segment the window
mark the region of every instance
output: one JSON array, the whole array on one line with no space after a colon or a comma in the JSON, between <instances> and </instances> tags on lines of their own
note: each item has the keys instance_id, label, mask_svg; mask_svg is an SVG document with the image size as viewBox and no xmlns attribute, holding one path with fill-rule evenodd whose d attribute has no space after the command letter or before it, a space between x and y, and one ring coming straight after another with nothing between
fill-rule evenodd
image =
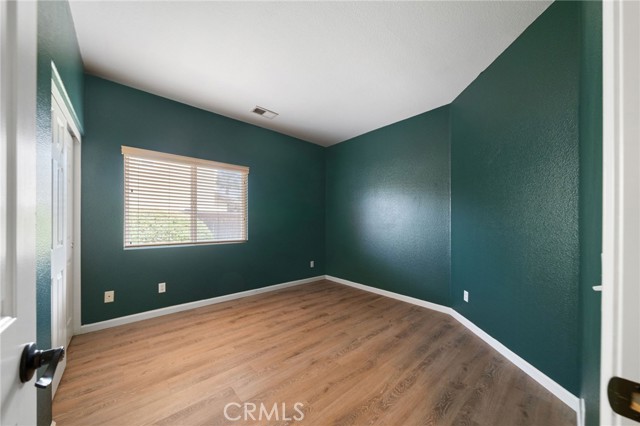
<instances>
[{"instance_id":1,"label":"window","mask_svg":"<svg viewBox=\"0 0 640 426\"><path fill-rule=\"evenodd\" d=\"M248 167L239 166L123 146L122 151L124 158L124 248L136 247L241 242L247 240L247 219Z\"/></svg>"}]
</instances>

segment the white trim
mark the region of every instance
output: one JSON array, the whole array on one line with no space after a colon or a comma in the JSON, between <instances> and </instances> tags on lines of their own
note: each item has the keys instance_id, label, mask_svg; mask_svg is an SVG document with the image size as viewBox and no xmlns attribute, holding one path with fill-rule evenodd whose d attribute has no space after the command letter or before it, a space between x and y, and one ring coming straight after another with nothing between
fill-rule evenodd
<instances>
[{"instance_id":1,"label":"white trim","mask_svg":"<svg viewBox=\"0 0 640 426\"><path fill-rule=\"evenodd\" d=\"M52 103L55 101L64 117L73 140L72 144L73 150L73 163L71 172L73 173L73 249L72 269L73 279L72 299L73 303L72 310L72 324L71 326L73 335L77 334L81 323L81 154L82 136L74 109L70 102L63 83L60 78L54 63L51 63L52 68L51 91ZM71 339L72 335L67 337Z\"/></svg>"},{"instance_id":2,"label":"white trim","mask_svg":"<svg viewBox=\"0 0 640 426\"><path fill-rule=\"evenodd\" d=\"M580 401L577 397L498 341L452 308L404 295L328 275L324 275L284 283L188 303L168 307L81 326L76 334L83 334L170 314L237 299L313 282L323 279L412 304L449 315L483 340L520 369L548 390L577 413L579 422L581 410Z\"/></svg>"},{"instance_id":3,"label":"white trim","mask_svg":"<svg viewBox=\"0 0 640 426\"><path fill-rule=\"evenodd\" d=\"M0 314L11 318L4 320L0 336L0 424L35 424L37 416L36 390L32 383L19 384L16 372L23 346L36 338L36 269L38 250L36 246L37 183L37 150L36 133L37 109L36 104L37 82L37 4L33 2L18 2L7 0L0 0L0 224L0 252L0 276L3 304Z\"/></svg>"},{"instance_id":4,"label":"white trim","mask_svg":"<svg viewBox=\"0 0 640 426\"><path fill-rule=\"evenodd\" d=\"M55 81L52 77L51 84L51 96L55 98L67 123L69 129L73 136L79 140L81 139L81 134L78 125L74 119L75 115L72 108L70 111L68 104L64 100L64 96L58 87L58 84L54 84Z\"/></svg>"},{"instance_id":5,"label":"white trim","mask_svg":"<svg viewBox=\"0 0 640 426\"><path fill-rule=\"evenodd\" d=\"M76 334L83 334L131 323L170 314L189 310L210 305L255 295L274 291L286 288L309 283L323 279L323 275L314 277L307 278L240 292L192 302L167 307L104 321L81 326Z\"/></svg>"},{"instance_id":6,"label":"white trim","mask_svg":"<svg viewBox=\"0 0 640 426\"><path fill-rule=\"evenodd\" d=\"M586 417L585 419L586 411L586 403L584 398L580 398L579 401L579 409L577 413L577 426L585 426L585 425Z\"/></svg>"},{"instance_id":7,"label":"white trim","mask_svg":"<svg viewBox=\"0 0 640 426\"><path fill-rule=\"evenodd\" d=\"M132 147L122 145L121 148L122 155L147 160L159 160L165 162L176 163L182 165L200 165L217 169L237 171L249 175L250 168L246 166L236 165L198 158L179 155L156 151Z\"/></svg>"},{"instance_id":8,"label":"white trim","mask_svg":"<svg viewBox=\"0 0 640 426\"><path fill-rule=\"evenodd\" d=\"M73 329L74 335L79 333L81 325L81 232L81 158L82 144L79 138L78 143L74 143L74 177L73 181L74 185L74 224L73 236L74 234L73 271Z\"/></svg>"},{"instance_id":9,"label":"white trim","mask_svg":"<svg viewBox=\"0 0 640 426\"><path fill-rule=\"evenodd\" d=\"M603 175L602 298L600 400L600 424L610 426L632 425L636 423L613 412L608 400L607 387L610 379L616 376L640 382L640 365L637 360L640 355L640 334L638 328L640 313L637 309L637 304L640 299L640 289L637 284L640 273L637 260L640 249L639 227L637 219L640 209L638 161L640 157L638 120L640 115L640 87L637 76L640 71L640 59L637 52L640 47L640 4L635 1L603 1Z\"/></svg>"},{"instance_id":10,"label":"white trim","mask_svg":"<svg viewBox=\"0 0 640 426\"><path fill-rule=\"evenodd\" d=\"M73 334L79 334L81 323L81 157L82 135L82 127L68 95L67 91L54 62L52 60L51 65L51 96L56 100L67 123L74 140L73 167L74 178L73 185L74 200L73 223L74 246L73 259L73 325L72 323Z\"/></svg>"},{"instance_id":11,"label":"white trim","mask_svg":"<svg viewBox=\"0 0 640 426\"><path fill-rule=\"evenodd\" d=\"M452 309L451 316L487 343L524 372L544 387L577 413L579 412L580 405L578 397L574 395L552 379L515 353L480 328L468 319L456 311Z\"/></svg>"},{"instance_id":12,"label":"white trim","mask_svg":"<svg viewBox=\"0 0 640 426\"><path fill-rule=\"evenodd\" d=\"M344 279L328 275L325 275L325 279L355 288L398 300L420 306L432 310L452 315L452 308L404 295L381 289L354 282Z\"/></svg>"},{"instance_id":13,"label":"white trim","mask_svg":"<svg viewBox=\"0 0 640 426\"><path fill-rule=\"evenodd\" d=\"M483 340L511 362L553 394L579 415L580 409L580 403L577 397L498 341L452 308L411 297L335 277L329 275L325 275L325 279L338 283L395 299L447 314L451 316L464 326Z\"/></svg>"},{"instance_id":14,"label":"white trim","mask_svg":"<svg viewBox=\"0 0 640 426\"><path fill-rule=\"evenodd\" d=\"M609 405L606 385L614 370L615 360L613 350L615 327L614 328L615 304L614 293L617 275L616 224L616 205L618 194L615 163L617 155L618 143L616 136L616 122L617 118L616 97L616 89L617 79L616 72L618 67L616 51L618 42L617 37L618 17L615 10L621 6L612 1L605 1L602 6L603 22L603 192L602 255L602 283L603 287L601 305L601 350L599 420L602 425L612 425L615 421L615 415Z\"/></svg>"},{"instance_id":15,"label":"white trim","mask_svg":"<svg viewBox=\"0 0 640 426\"><path fill-rule=\"evenodd\" d=\"M58 92L59 98L59 102L65 105L68 112L67 120L75 127L75 131L79 136L81 134L82 126L67 92L56 66L52 60L51 64L52 74L52 94L54 89Z\"/></svg>"}]
</instances>

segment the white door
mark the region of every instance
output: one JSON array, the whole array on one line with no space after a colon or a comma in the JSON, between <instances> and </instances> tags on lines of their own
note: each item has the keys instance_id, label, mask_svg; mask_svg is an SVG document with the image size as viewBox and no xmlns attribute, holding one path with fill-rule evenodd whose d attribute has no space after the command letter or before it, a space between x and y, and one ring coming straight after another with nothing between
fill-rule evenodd
<instances>
[{"instance_id":1,"label":"white door","mask_svg":"<svg viewBox=\"0 0 640 426\"><path fill-rule=\"evenodd\" d=\"M0 425L32 425L36 423L36 390L33 379L26 383L21 383L19 375L20 358L25 345L36 340L35 310L36 298L35 288L36 170L35 130L36 108L36 45L37 25L36 2L0 1L0 223Z\"/></svg>"},{"instance_id":2,"label":"white door","mask_svg":"<svg viewBox=\"0 0 640 426\"><path fill-rule=\"evenodd\" d=\"M627 411L630 418L614 413L609 403L608 385L614 376L633 382L640 383L640 284L640 33L640 1L615 1L603 2L603 99L604 114L603 153L603 265L601 382L600 421L603 426L637 425L640 420L640 389L632 387L627 389L617 386L612 394L619 407Z\"/></svg>"},{"instance_id":3,"label":"white door","mask_svg":"<svg viewBox=\"0 0 640 426\"><path fill-rule=\"evenodd\" d=\"M52 190L52 210L51 285L51 333L52 347L67 346L69 338L68 329L71 319L68 314L69 310L69 297L72 293L68 287L73 269L67 266L71 258L69 254L71 248L71 232L73 228L70 224L72 210L69 206L73 199L72 194L72 188L69 184L69 176L73 175L72 158L72 148L73 140L61 106L56 97L52 95L52 174L51 178ZM52 394L54 396L66 365L66 357L58 364L53 383Z\"/></svg>"}]
</instances>

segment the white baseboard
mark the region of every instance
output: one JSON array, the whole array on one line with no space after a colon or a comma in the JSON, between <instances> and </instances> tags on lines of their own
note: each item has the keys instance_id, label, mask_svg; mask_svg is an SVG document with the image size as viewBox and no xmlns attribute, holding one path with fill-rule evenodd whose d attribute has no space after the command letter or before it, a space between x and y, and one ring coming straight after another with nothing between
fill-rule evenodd
<instances>
[{"instance_id":1,"label":"white baseboard","mask_svg":"<svg viewBox=\"0 0 640 426\"><path fill-rule=\"evenodd\" d=\"M329 275L325 275L325 279L338 283L406 302L450 315L464 326L483 340L501 354L557 397L568 406L575 411L580 422L580 401L577 397L498 341L452 308L411 297L335 277Z\"/></svg>"},{"instance_id":2,"label":"white baseboard","mask_svg":"<svg viewBox=\"0 0 640 426\"><path fill-rule=\"evenodd\" d=\"M126 316L100 322L80 326L79 330L75 330L75 335L88 333L135 322L148 319L210 305L273 291L289 287L305 284L324 279L323 275L309 278L293 281L245 291L192 302L167 307Z\"/></svg>"},{"instance_id":3,"label":"white baseboard","mask_svg":"<svg viewBox=\"0 0 640 426\"><path fill-rule=\"evenodd\" d=\"M384 296L402 301L451 315L452 309L449 307L429 302L416 298L369 286L357 283L347 280L328 275L325 275L325 279L338 283L352 287Z\"/></svg>"},{"instance_id":4,"label":"white baseboard","mask_svg":"<svg viewBox=\"0 0 640 426\"><path fill-rule=\"evenodd\" d=\"M578 398L552 379L515 353L456 311L452 309L452 317L459 321L463 325L491 346L501 354L557 397L577 413L579 413L580 405Z\"/></svg>"},{"instance_id":5,"label":"white baseboard","mask_svg":"<svg viewBox=\"0 0 640 426\"><path fill-rule=\"evenodd\" d=\"M452 308L404 295L354 282L329 275L323 275L264 287L198 301L177 305L81 326L80 330L76 330L76 334L82 334L131 323L160 316L188 310L250 296L308 283L324 279L355 288L398 300L450 315L468 329L478 336L501 354L557 397L576 412L579 426L584 420L583 407L584 403L577 397L498 341Z\"/></svg>"},{"instance_id":6,"label":"white baseboard","mask_svg":"<svg viewBox=\"0 0 640 426\"><path fill-rule=\"evenodd\" d=\"M579 403L579 409L577 413L577 426L585 426L586 418L585 419L586 413L586 407L585 405L586 403L584 398L580 398Z\"/></svg>"}]
</instances>

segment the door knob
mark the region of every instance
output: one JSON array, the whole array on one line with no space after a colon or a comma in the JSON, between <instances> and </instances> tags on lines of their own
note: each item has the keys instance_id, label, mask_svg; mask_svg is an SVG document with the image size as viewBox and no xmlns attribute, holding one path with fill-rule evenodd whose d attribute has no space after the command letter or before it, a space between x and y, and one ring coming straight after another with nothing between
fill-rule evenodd
<instances>
[{"instance_id":1,"label":"door knob","mask_svg":"<svg viewBox=\"0 0 640 426\"><path fill-rule=\"evenodd\" d=\"M607 390L609 403L613 411L618 414L636 421L636 422L640 422L640 384L620 377L612 377L609 381Z\"/></svg>"},{"instance_id":2,"label":"door knob","mask_svg":"<svg viewBox=\"0 0 640 426\"><path fill-rule=\"evenodd\" d=\"M43 375L36 381L35 386L39 388L46 388L51 385L58 363L64 358L65 352L64 347L60 347L46 350L38 350L35 343L29 343L24 347L21 358L20 367L20 378L22 383L28 382L33 376L37 369L44 365L48 365Z\"/></svg>"}]
</instances>

